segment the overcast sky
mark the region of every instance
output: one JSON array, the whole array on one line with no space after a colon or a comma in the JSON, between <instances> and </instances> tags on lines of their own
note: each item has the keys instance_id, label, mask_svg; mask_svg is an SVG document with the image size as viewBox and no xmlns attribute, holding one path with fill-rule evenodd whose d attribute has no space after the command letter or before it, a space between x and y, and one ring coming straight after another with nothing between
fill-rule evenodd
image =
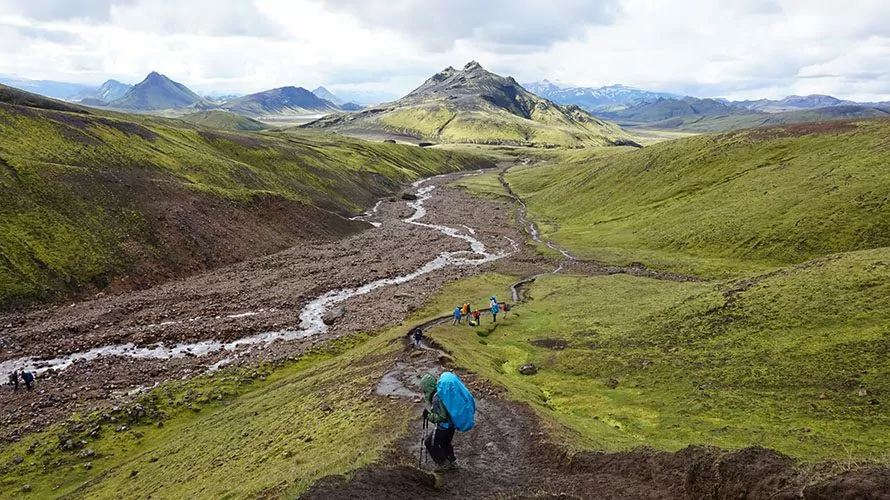
<instances>
[{"instance_id":1,"label":"overcast sky","mask_svg":"<svg viewBox=\"0 0 890 500\"><path fill-rule=\"evenodd\" d=\"M619 83L655 90L694 95L737 98L780 97L791 94L825 93L858 100L890 100L890 0L299 0L0 0L0 72L32 78L92 83L111 78L134 84L154 69L199 90L249 92L287 85L341 89L372 89L404 94L436 71L475 59L488 69L524 82L545 78L584 87Z\"/></svg>"}]
</instances>

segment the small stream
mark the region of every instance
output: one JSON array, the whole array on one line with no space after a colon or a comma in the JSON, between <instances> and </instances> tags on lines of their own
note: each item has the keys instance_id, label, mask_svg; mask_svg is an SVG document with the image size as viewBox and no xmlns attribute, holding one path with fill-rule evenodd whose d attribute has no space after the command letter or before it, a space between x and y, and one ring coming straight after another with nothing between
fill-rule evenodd
<instances>
[{"instance_id":1,"label":"small stream","mask_svg":"<svg viewBox=\"0 0 890 500\"><path fill-rule=\"evenodd\" d=\"M504 178L504 171L497 178L507 192L520 206L518 213L518 221L520 226L527 228L529 234L533 241L544 244L549 248L560 253L563 257L557 267L552 271L531 276L511 285L511 294L513 302L517 303L521 301L520 292L521 287L535 281L539 277L546 275L555 274L559 273L564 270L566 262L579 260L565 249L553 243L551 240L542 238L535 222L529 221L527 216L528 210L527 205L523 199L514 193L512 189Z\"/></svg>"},{"instance_id":2,"label":"small stream","mask_svg":"<svg viewBox=\"0 0 890 500\"><path fill-rule=\"evenodd\" d=\"M329 291L306 304L299 315L300 323L299 329L267 332L241 338L228 343L214 340L209 340L187 344L180 344L170 347L160 344L150 347L138 347L132 343L104 346L51 359L43 360L27 357L0 362L0 373L8 373L14 370L27 370L39 374L51 369L59 371L66 369L76 362L93 360L101 357L114 356L144 359L169 359L189 356L198 357L222 351L229 351L235 353L210 366L211 371L232 362L239 356L235 351L241 348L267 345L273 342L296 340L325 333L328 329L322 318L331 306L384 287L403 284L429 273L450 266L477 266L503 258L513 252L488 253L484 243L475 238L475 230L466 226L466 232L450 227L419 222L427 213L424 202L430 199L436 185L422 186L428 181L437 177L417 181L411 185L417 190L417 200L407 203L415 212L402 222L438 231L447 236L464 240L469 244L470 250L443 253L409 274L376 280L355 288L347 288ZM381 201L363 215L353 218L358 221L373 218L379 209ZM514 253L517 249L517 243L510 240ZM243 313L232 317L243 317L256 313ZM368 221L378 228L381 223Z\"/></svg>"}]
</instances>

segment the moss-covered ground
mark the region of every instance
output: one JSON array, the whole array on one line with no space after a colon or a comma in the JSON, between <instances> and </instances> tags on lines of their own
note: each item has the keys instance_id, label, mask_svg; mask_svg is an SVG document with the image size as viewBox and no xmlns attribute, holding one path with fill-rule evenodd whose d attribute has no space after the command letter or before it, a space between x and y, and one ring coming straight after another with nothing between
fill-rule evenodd
<instances>
[{"instance_id":1,"label":"moss-covered ground","mask_svg":"<svg viewBox=\"0 0 890 500\"><path fill-rule=\"evenodd\" d=\"M580 257L618 264L640 261L652 267L708 277L729 277L801 262L834 253L890 246L890 173L885 166L890 150L886 137L890 130L889 120L869 120L857 122L831 122L752 130L716 136L701 136L657 144L634 152L603 157L554 157L542 164L513 168L506 177L513 189L527 200L532 215L546 227L549 222L553 239Z\"/></svg>"},{"instance_id":2,"label":"moss-covered ground","mask_svg":"<svg viewBox=\"0 0 890 500\"><path fill-rule=\"evenodd\" d=\"M759 444L804 459L886 458L890 415L883 407L890 392L890 330L889 251L859 252L789 268L747 282L681 283L620 275L595 277L553 275L538 279L529 289L530 300L494 323L487 317L479 328L441 326L430 334L452 352L457 362L510 389L510 394L535 406L544 415L580 433L588 442L564 442L569 447L618 451L639 445L674 450L696 443L735 448ZM535 376L520 375L518 368L532 362L539 370ZM488 290L477 290L472 301L484 301Z\"/></svg>"}]
</instances>

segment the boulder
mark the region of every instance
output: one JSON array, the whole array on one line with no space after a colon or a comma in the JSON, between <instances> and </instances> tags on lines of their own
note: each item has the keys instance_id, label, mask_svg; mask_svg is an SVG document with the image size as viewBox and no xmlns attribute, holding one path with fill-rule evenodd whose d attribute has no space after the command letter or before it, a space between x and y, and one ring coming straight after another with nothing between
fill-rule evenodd
<instances>
[{"instance_id":1,"label":"boulder","mask_svg":"<svg viewBox=\"0 0 890 500\"><path fill-rule=\"evenodd\" d=\"M529 363L524 365L519 368L519 373L523 375L533 375L537 373L538 371L537 367L533 364Z\"/></svg>"},{"instance_id":2,"label":"boulder","mask_svg":"<svg viewBox=\"0 0 890 500\"><path fill-rule=\"evenodd\" d=\"M330 326L334 324L346 314L346 309L343 307L338 307L333 309L326 311L322 318L325 325Z\"/></svg>"}]
</instances>

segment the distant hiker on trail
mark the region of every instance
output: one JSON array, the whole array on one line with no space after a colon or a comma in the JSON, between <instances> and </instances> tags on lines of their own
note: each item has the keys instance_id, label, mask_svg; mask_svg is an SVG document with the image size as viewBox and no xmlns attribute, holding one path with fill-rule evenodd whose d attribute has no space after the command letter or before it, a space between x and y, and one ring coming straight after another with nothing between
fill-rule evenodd
<instances>
[{"instance_id":1,"label":"distant hiker on trail","mask_svg":"<svg viewBox=\"0 0 890 500\"><path fill-rule=\"evenodd\" d=\"M411 335L414 343L414 347L419 349L421 346L421 342L423 335L423 330L419 327L417 327L413 330Z\"/></svg>"},{"instance_id":2,"label":"distant hiker on trail","mask_svg":"<svg viewBox=\"0 0 890 500\"><path fill-rule=\"evenodd\" d=\"M24 380L26 387L28 391L32 391L33 389L34 376L32 372L23 372L22 375L22 379Z\"/></svg>"},{"instance_id":3,"label":"distant hiker on trail","mask_svg":"<svg viewBox=\"0 0 890 500\"><path fill-rule=\"evenodd\" d=\"M500 306L492 296L492 300L491 313L493 318L493 322L497 322L497 315L500 310Z\"/></svg>"},{"instance_id":4,"label":"distant hiker on trail","mask_svg":"<svg viewBox=\"0 0 890 500\"><path fill-rule=\"evenodd\" d=\"M511 312L512 307L511 304L505 302L503 303L502 304L502 308L504 312L503 319L507 319L507 315L510 310Z\"/></svg>"},{"instance_id":5,"label":"distant hiker on trail","mask_svg":"<svg viewBox=\"0 0 890 500\"><path fill-rule=\"evenodd\" d=\"M468 318L467 322L468 326L474 327L479 326L479 314L478 310L475 310L468 314Z\"/></svg>"},{"instance_id":6,"label":"distant hiker on trail","mask_svg":"<svg viewBox=\"0 0 890 500\"><path fill-rule=\"evenodd\" d=\"M420 382L424 400L431 407L423 410L423 419L436 425L433 431L423 439L423 443L430 456L439 468L451 468L455 466L456 459L452 442L456 430L463 432L468 431L474 427L475 404L474 398L457 376L450 372L444 372L437 381L435 377L428 373L424 375ZM423 450L421 448L421 462Z\"/></svg>"},{"instance_id":7,"label":"distant hiker on trail","mask_svg":"<svg viewBox=\"0 0 890 500\"><path fill-rule=\"evenodd\" d=\"M13 371L13 372L9 374L8 379L10 383L13 387L13 392L17 392L19 388L19 380L18 373L17 371Z\"/></svg>"},{"instance_id":8,"label":"distant hiker on trail","mask_svg":"<svg viewBox=\"0 0 890 500\"><path fill-rule=\"evenodd\" d=\"M496 297L494 296L493 295L490 299L490 307L493 308L498 303Z\"/></svg>"},{"instance_id":9,"label":"distant hiker on trail","mask_svg":"<svg viewBox=\"0 0 890 500\"><path fill-rule=\"evenodd\" d=\"M468 303L464 303L461 307L461 313L462 317L468 317L470 312L470 307Z\"/></svg>"},{"instance_id":10,"label":"distant hiker on trail","mask_svg":"<svg viewBox=\"0 0 890 500\"><path fill-rule=\"evenodd\" d=\"M455 307L455 309L453 315L453 320L452 325L457 325L461 323L461 314L460 307Z\"/></svg>"},{"instance_id":11,"label":"distant hiker on trail","mask_svg":"<svg viewBox=\"0 0 890 500\"><path fill-rule=\"evenodd\" d=\"M480 322L480 313L478 310L474 310L472 314L472 325L470 326L479 326Z\"/></svg>"}]
</instances>

